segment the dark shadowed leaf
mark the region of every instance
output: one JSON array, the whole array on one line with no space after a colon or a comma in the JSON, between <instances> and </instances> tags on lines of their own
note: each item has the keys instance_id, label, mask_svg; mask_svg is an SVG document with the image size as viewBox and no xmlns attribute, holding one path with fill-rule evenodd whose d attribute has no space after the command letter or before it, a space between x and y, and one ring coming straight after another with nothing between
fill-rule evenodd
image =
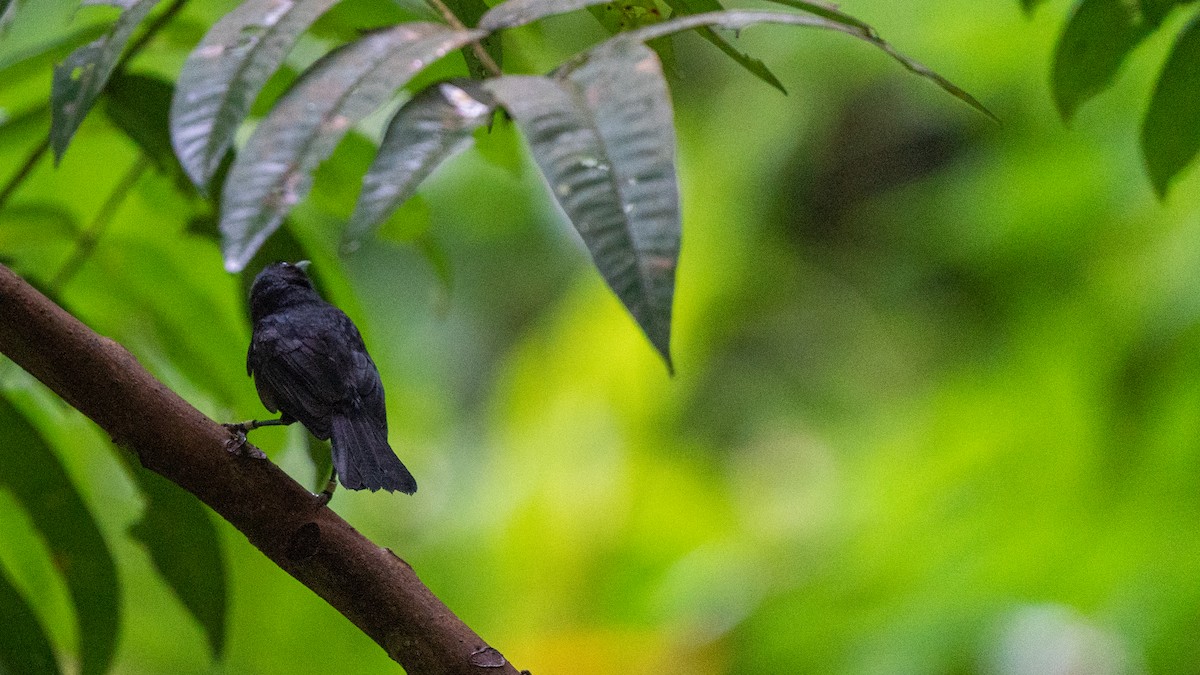
<instances>
[{"instance_id":1,"label":"dark shadowed leaf","mask_svg":"<svg viewBox=\"0 0 1200 675\"><path fill-rule=\"evenodd\" d=\"M680 247L680 211L675 167L675 141L670 100L657 56L637 42L618 41L596 51L582 64L558 78L510 77L489 81L488 86L517 121L552 192L586 244L599 271L670 366L669 340L675 269Z\"/></svg>"},{"instance_id":2,"label":"dark shadowed leaf","mask_svg":"<svg viewBox=\"0 0 1200 675\"><path fill-rule=\"evenodd\" d=\"M483 35L478 31L460 31L434 23L411 23L372 33L327 55L310 68L258 126L230 170L222 198L221 228L226 269L239 272L292 207L308 193L314 168L333 151L341 137L358 121L392 97L397 89L435 60Z\"/></svg>"},{"instance_id":3,"label":"dark shadowed leaf","mask_svg":"<svg viewBox=\"0 0 1200 675\"><path fill-rule=\"evenodd\" d=\"M1111 86L1121 66L1131 51L1140 43L1147 33L1138 20L1138 10L1126 0L1083 0L1077 7L1063 30L1055 49L1051 81L1055 101L1063 120L1070 120L1082 104Z\"/></svg>"},{"instance_id":4,"label":"dark shadowed leaf","mask_svg":"<svg viewBox=\"0 0 1200 675\"><path fill-rule=\"evenodd\" d=\"M786 94L786 90L778 79L761 60L752 57L742 52L735 47L724 37L714 31L711 27L703 26L696 29L697 33L714 45L748 71L771 86ZM676 15L691 15L705 12L720 11L724 9L717 0L666 0L668 5Z\"/></svg>"},{"instance_id":5,"label":"dark shadowed leaf","mask_svg":"<svg viewBox=\"0 0 1200 675\"><path fill-rule=\"evenodd\" d=\"M141 148L161 172L177 177L183 177L182 169L173 151L168 130L169 105L174 89L170 83L155 77L143 75L131 75L118 73L112 79L105 91L105 111L110 120ZM186 179L181 182L186 187Z\"/></svg>"},{"instance_id":6,"label":"dark shadowed leaf","mask_svg":"<svg viewBox=\"0 0 1200 675\"><path fill-rule=\"evenodd\" d=\"M37 530L44 536L56 566L63 575L77 613L80 639L80 670L85 675L98 675L107 671L112 659L121 622L119 583L112 558L98 527L58 459L40 434L7 399L0 398L0 426L6 433L0 452L5 469L0 474L0 487L10 490L25 509Z\"/></svg>"},{"instance_id":7,"label":"dark shadowed leaf","mask_svg":"<svg viewBox=\"0 0 1200 675\"><path fill-rule=\"evenodd\" d=\"M128 465L146 500L145 509L141 520L130 528L130 534L147 548L154 566L188 611L204 630L215 658L219 658L224 647L227 594L219 535L205 508L197 499L160 476L131 461Z\"/></svg>"},{"instance_id":8,"label":"dark shadowed leaf","mask_svg":"<svg viewBox=\"0 0 1200 675\"><path fill-rule=\"evenodd\" d=\"M1156 28L1176 6L1190 4L1196 0L1141 0L1140 6L1144 22Z\"/></svg>"},{"instance_id":9,"label":"dark shadowed leaf","mask_svg":"<svg viewBox=\"0 0 1200 675\"><path fill-rule=\"evenodd\" d=\"M466 26L475 26L490 8L483 0L447 0L446 4ZM482 79L493 75L480 58L471 47L467 46L461 50L469 72L472 77ZM495 64L502 67L503 63L502 43L500 33L491 33L480 42Z\"/></svg>"},{"instance_id":10,"label":"dark shadowed leaf","mask_svg":"<svg viewBox=\"0 0 1200 675\"><path fill-rule=\"evenodd\" d=\"M704 26L716 26L739 31L758 23L774 23L821 28L842 32L863 40L879 48L910 71L933 82L950 94L994 120L998 119L992 113L970 94L940 75L896 50L893 46L878 37L872 29L859 27L843 21L827 19L823 17L783 13L745 10L732 10L721 12L713 12L677 18L622 34L610 41L631 40L646 41L682 31Z\"/></svg>"},{"instance_id":11,"label":"dark shadowed leaf","mask_svg":"<svg viewBox=\"0 0 1200 675\"><path fill-rule=\"evenodd\" d=\"M125 47L136 28L148 15L159 0L86 0L84 4L107 4L119 7L123 10L110 31L105 35L71 53L64 62L54 67L51 93L52 109L51 141L57 162L61 159L72 137L104 87L116 66Z\"/></svg>"},{"instance_id":12,"label":"dark shadowed leaf","mask_svg":"<svg viewBox=\"0 0 1200 675\"><path fill-rule=\"evenodd\" d=\"M432 85L416 95L399 110L391 122L375 159L363 180L363 189L343 236L344 250L351 251L357 248L359 240L416 192L417 186L445 160L469 146L475 129L485 124L492 118L494 107L491 97L471 80L456 80Z\"/></svg>"},{"instance_id":13,"label":"dark shadowed leaf","mask_svg":"<svg viewBox=\"0 0 1200 675\"><path fill-rule=\"evenodd\" d=\"M171 110L171 137L181 163L194 183L204 192L263 85L280 66L296 40L317 18L337 0L298 0L294 3L275 0L247 0L215 24L185 62L177 82Z\"/></svg>"},{"instance_id":14,"label":"dark shadowed leaf","mask_svg":"<svg viewBox=\"0 0 1200 675\"><path fill-rule=\"evenodd\" d=\"M1046 0L1020 0L1021 5L1026 13L1032 13L1036 9L1038 5L1042 4Z\"/></svg>"},{"instance_id":15,"label":"dark shadowed leaf","mask_svg":"<svg viewBox=\"0 0 1200 675\"><path fill-rule=\"evenodd\" d=\"M1152 182L1160 198L1165 196L1171 180L1185 167L1194 160L1200 148L1200 16L1181 33L1161 73L1151 100L1142 128L1142 149Z\"/></svg>"},{"instance_id":16,"label":"dark shadowed leaf","mask_svg":"<svg viewBox=\"0 0 1200 675\"><path fill-rule=\"evenodd\" d=\"M16 675L53 675L60 672L54 652L35 614L0 566L0 624L3 628L0 632L0 673Z\"/></svg>"}]
</instances>

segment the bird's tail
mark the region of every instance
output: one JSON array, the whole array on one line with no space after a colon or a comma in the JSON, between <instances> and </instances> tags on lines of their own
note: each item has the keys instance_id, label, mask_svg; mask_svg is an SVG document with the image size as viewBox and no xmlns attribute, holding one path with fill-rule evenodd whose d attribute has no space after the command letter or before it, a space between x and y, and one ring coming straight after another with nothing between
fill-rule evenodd
<instances>
[{"instance_id":1,"label":"bird's tail","mask_svg":"<svg viewBox=\"0 0 1200 675\"><path fill-rule=\"evenodd\" d=\"M389 446L386 437L386 429L381 429L375 421L367 416L348 416L335 414L332 419L331 437L332 443L332 463L343 485L350 489L360 489L398 491L412 495L418 489L415 479Z\"/></svg>"}]
</instances>

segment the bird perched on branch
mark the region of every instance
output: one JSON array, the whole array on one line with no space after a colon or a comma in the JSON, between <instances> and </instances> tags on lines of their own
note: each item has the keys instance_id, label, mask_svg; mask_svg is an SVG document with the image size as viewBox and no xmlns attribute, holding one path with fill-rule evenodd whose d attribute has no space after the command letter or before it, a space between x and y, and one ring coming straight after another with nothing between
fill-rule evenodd
<instances>
[{"instance_id":1,"label":"bird perched on branch","mask_svg":"<svg viewBox=\"0 0 1200 675\"><path fill-rule=\"evenodd\" d=\"M333 474L323 496L329 499L338 477L345 488L396 491L411 494L418 489L414 478L388 445L383 386L378 372L355 325L341 310L320 298L306 272L307 260L296 264L277 263L267 266L256 277L250 290L250 308L253 327L246 368L252 376L262 403L269 411L281 413L281 419L249 422L229 426L240 433L262 426L290 424L299 420L317 439L331 439Z\"/></svg>"}]
</instances>

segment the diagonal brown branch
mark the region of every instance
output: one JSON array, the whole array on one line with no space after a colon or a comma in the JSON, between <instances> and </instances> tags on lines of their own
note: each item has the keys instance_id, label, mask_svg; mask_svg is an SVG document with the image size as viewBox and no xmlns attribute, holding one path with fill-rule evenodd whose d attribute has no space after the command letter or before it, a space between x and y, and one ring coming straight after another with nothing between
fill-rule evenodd
<instances>
[{"instance_id":1,"label":"diagonal brown branch","mask_svg":"<svg viewBox=\"0 0 1200 675\"><path fill-rule=\"evenodd\" d=\"M0 264L0 351L104 429L118 444L135 452L142 464L188 490L242 532L266 556L341 612L412 674L518 674L516 670L482 640L421 583L410 566L386 548L375 545L270 462L231 455L224 448L231 435L152 376L119 344L97 334Z\"/></svg>"}]
</instances>

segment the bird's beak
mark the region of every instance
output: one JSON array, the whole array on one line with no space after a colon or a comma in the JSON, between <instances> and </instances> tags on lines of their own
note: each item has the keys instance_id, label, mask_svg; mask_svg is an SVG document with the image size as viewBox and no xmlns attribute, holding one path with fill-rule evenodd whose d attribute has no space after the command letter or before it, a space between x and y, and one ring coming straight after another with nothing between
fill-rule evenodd
<instances>
[{"instance_id":1,"label":"bird's beak","mask_svg":"<svg viewBox=\"0 0 1200 675\"><path fill-rule=\"evenodd\" d=\"M302 260L294 263L294 267L298 268L307 273L307 268L311 265L311 261L307 260Z\"/></svg>"}]
</instances>

